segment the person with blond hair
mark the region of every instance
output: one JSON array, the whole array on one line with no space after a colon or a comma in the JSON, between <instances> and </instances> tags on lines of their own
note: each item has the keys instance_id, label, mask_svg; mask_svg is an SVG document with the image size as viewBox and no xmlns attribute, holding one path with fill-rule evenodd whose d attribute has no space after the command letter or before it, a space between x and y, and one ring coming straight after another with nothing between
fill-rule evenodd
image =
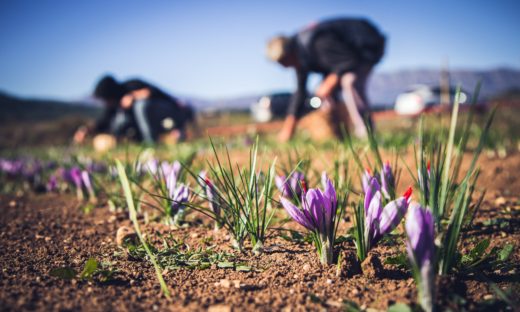
<instances>
[{"instance_id":1,"label":"person with blond hair","mask_svg":"<svg viewBox=\"0 0 520 312\"><path fill-rule=\"evenodd\" d=\"M372 127L372 121L370 115L370 108L366 94L366 82L373 68L383 57L385 46L385 37L372 23L365 19L351 18L339 18L312 24L293 36L277 36L269 41L267 47L267 57L285 67L290 67L295 69L297 81L297 87L289 105L287 115L282 130L279 135L280 141L287 141L292 138L297 122L307 94L306 84L310 73L318 73L323 75L324 79L316 91L316 95L323 99L329 105L337 105L336 91L340 91L341 98L345 104L351 121L354 127L354 135L362 138L367 136L366 124Z\"/></svg>"}]
</instances>

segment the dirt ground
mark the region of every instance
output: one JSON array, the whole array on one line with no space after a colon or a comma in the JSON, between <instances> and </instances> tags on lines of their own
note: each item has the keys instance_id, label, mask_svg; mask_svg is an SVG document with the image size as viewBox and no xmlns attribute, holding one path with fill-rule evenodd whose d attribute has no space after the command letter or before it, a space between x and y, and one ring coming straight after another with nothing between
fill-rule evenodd
<instances>
[{"instance_id":1,"label":"dirt ground","mask_svg":"<svg viewBox=\"0 0 520 312\"><path fill-rule=\"evenodd\" d=\"M339 273L336 266L321 266L312 246L307 243L284 240L275 229L270 231L264 255L254 256L249 252L237 255L239 261L254 269L246 272L236 271L232 268L184 269L162 272L172 296L169 300L162 295L152 266L148 261L133 259L119 249L115 242L117 228L130 223L125 212L113 213L103 203L86 215L82 210L82 204L70 195L44 194L0 196L0 261L2 268L0 275L0 306L2 311L67 311L71 310L94 311L140 311L144 310L163 311L201 310L220 311L260 310L264 311L343 310L345 299L364 309L384 310L395 302L412 303L416 300L415 283L406 269L384 263L380 272L370 277L360 274L355 262L355 250L352 241L343 242L337 249L344 257ZM469 238L461 250L466 250L484 238L491 238L491 246L503 246L507 243L516 244L512 262L519 264L520 222L518 218L520 211L519 193L520 189L520 153L514 153L503 159L488 159L483 154L480 165L483 170L479 185L488 192L483 205L476 217L476 228L463 234ZM455 275L439 280L437 302L445 308L475 310L507 310L507 305L492 288L512 289L512 299L519 303L520 285L519 266L511 270L486 272L470 275ZM191 227L174 230L154 221L143 227L150 238L155 233L170 234L194 248L215 245L216 250L229 252L229 237L225 231L213 232L207 220L193 213L189 218ZM68 266L80 272L84 264L91 256L101 262L108 262L118 271L109 282L58 279L49 274L52 269ZM371 253L376 262L404 251L404 244L389 241L375 248ZM351 223L348 217L341 227L339 235L345 234ZM301 230L295 223L291 222L285 226Z\"/></svg>"}]
</instances>

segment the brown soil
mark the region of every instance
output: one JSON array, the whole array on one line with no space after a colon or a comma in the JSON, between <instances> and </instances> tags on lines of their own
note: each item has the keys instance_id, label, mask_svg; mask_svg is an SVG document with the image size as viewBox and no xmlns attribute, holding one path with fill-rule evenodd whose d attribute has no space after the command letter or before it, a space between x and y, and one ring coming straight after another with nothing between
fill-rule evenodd
<instances>
[{"instance_id":1,"label":"brown soil","mask_svg":"<svg viewBox=\"0 0 520 312\"><path fill-rule=\"evenodd\" d=\"M355 265L355 250L352 242L345 242L338 248L344 259L338 275L336 266L322 267L311 245L283 240L273 229L266 244L266 252L260 256L254 256L249 252L238 257L256 270L248 272L238 272L231 269L181 269L163 273L173 297L168 299L161 295L153 268L148 261L131 259L116 246L116 231L120 226L130 225L126 213L112 213L105 207L98 207L88 214L81 212L82 205L69 195L43 194L28 194L23 196L0 196L0 261L2 268L0 275L0 308L6 311L36 310L40 311L71 310L99 311L184 310L238 311L245 310L342 310L342 300L349 300L364 308L385 309L394 302L415 303L416 292L413 280L406 270L385 264L376 268L370 278L359 273L359 265ZM486 237L492 238L492 247L514 242L516 246L512 261L517 264L520 259L518 244L520 237L520 225L518 220L520 181L517 171L520 165L520 154L516 153L500 160L482 158L483 173L480 185L488 190L488 195L476 218L476 228L464 234L470 238L461 248L465 250ZM516 302L520 291L518 268L504 272L484 272L480 275L456 275L439 280L438 302L445 307L461 308L454 303L457 296L465 299L464 308L471 310L487 309L480 302L498 296L492 291L491 281L501 289L513 287ZM229 238L223 230L215 234L206 220L192 213L190 220L192 224L189 228L174 230L153 222L144 227L149 238L154 232L170 234L194 248L211 244L221 251L229 251ZM61 280L48 274L53 268L68 266L79 272L89 257L111 262L118 272L110 282L71 280ZM374 264L405 249L399 238L397 243L386 242L371 252ZM486 220L498 220L504 218L509 220L508 226L487 225ZM339 234L345 234L350 222L344 222ZM496 311L505 309L504 303L497 303L494 307ZM288 223L289 228L301 229L293 223Z\"/></svg>"}]
</instances>

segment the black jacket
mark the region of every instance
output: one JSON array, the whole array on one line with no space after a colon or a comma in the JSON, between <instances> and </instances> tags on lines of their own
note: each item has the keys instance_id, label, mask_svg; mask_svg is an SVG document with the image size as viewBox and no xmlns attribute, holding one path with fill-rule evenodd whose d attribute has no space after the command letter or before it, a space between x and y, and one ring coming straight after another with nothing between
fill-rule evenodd
<instances>
[{"instance_id":1,"label":"black jacket","mask_svg":"<svg viewBox=\"0 0 520 312\"><path fill-rule=\"evenodd\" d=\"M351 71L361 64L368 64L373 65L379 62L384 53L385 43L385 37L379 32L375 26L365 19L341 18L321 22L308 27L291 37L290 47L295 51L298 60L297 77L297 89L291 101L288 113L296 116L307 95L306 86L308 74L312 72L326 75L334 72L340 76L346 72Z\"/></svg>"}]
</instances>

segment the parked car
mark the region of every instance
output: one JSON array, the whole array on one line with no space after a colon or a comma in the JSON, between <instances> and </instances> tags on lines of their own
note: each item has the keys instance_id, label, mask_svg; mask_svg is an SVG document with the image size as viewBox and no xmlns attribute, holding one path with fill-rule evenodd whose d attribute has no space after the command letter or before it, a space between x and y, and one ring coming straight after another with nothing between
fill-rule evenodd
<instances>
[{"instance_id":1,"label":"parked car","mask_svg":"<svg viewBox=\"0 0 520 312\"><path fill-rule=\"evenodd\" d=\"M407 91L398 95L396 101L394 110L399 114L408 115L415 115L429 110L433 110L439 107L441 103L441 88L437 86L419 85L414 85ZM459 102L462 106L470 103L469 99L469 95L465 90L461 90L459 98ZM450 99L450 103L453 103L456 92L456 88L450 88L449 93Z\"/></svg>"},{"instance_id":2,"label":"parked car","mask_svg":"<svg viewBox=\"0 0 520 312\"><path fill-rule=\"evenodd\" d=\"M292 96L292 94L288 92L281 92L277 93L274 93L260 97L256 102L252 103L250 109L252 118L258 122L265 122L277 119L285 118L287 114L287 110ZM321 105L321 101L320 97L310 96L306 99L300 115L304 115L320 107Z\"/></svg>"}]
</instances>

